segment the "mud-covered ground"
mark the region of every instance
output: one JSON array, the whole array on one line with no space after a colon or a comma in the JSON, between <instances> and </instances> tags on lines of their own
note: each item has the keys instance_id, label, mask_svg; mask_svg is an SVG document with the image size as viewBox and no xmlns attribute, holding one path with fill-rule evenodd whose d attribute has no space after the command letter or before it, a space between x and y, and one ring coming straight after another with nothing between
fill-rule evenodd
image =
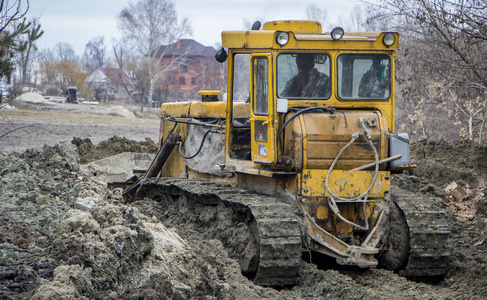
<instances>
[{"instance_id":1,"label":"mud-covered ground","mask_svg":"<svg viewBox=\"0 0 487 300\"><path fill-rule=\"evenodd\" d=\"M487 148L468 143L454 145L443 142L415 142L412 146L413 161L419 165L413 172L393 177L395 184L407 191L416 191L435 199L447 212L451 233L451 260L447 276L438 283L412 282L387 270L322 270L303 260L299 281L295 287L279 290L256 286L241 274L238 262L229 258L221 240L204 238L195 228L165 222L158 202L148 202L129 205L121 203L120 194L109 192L104 183L95 180L82 164L120 151L154 151L158 133L158 119L150 115L125 116L107 112L106 108L97 108L94 114L71 106L51 108L29 107L19 111L0 111L0 299L260 299L485 299L487 295L487 206L485 182L487 175ZM47 120L41 114L50 115Z\"/></svg>"},{"instance_id":2,"label":"mud-covered ground","mask_svg":"<svg viewBox=\"0 0 487 300\"><path fill-rule=\"evenodd\" d=\"M46 144L52 146L61 141L71 141L74 137L89 138L95 145L114 136L125 137L132 140L141 141L149 139L157 142L159 135L159 109L149 108L140 109L140 107L105 106L86 104L81 105L73 104L53 104L49 105L14 101L14 106L18 109L12 110L0 109L0 151L9 152L15 151L20 152L33 148L39 148Z\"/></svg>"}]
</instances>

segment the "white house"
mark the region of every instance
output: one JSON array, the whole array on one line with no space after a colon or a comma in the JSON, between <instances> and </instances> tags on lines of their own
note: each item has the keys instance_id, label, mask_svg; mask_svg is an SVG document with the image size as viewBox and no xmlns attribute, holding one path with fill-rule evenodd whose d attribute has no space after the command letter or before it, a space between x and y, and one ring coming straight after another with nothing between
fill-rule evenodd
<instances>
[{"instance_id":1,"label":"white house","mask_svg":"<svg viewBox=\"0 0 487 300\"><path fill-rule=\"evenodd\" d=\"M130 77L122 70L118 68L104 67L100 67L89 75L85 80L89 86L93 88L95 101L99 101L122 100L126 100L130 98L127 89L132 92L134 83Z\"/></svg>"}]
</instances>

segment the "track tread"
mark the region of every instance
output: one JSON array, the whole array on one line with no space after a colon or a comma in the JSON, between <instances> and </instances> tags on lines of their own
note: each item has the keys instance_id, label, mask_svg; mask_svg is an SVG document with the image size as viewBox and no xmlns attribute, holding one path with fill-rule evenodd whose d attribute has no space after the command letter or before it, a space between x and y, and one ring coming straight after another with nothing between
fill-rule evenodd
<instances>
[{"instance_id":1,"label":"track tread","mask_svg":"<svg viewBox=\"0 0 487 300\"><path fill-rule=\"evenodd\" d=\"M242 189L201 180L193 180L173 178L152 179L144 184L148 185L155 184L162 189L174 193L187 193L202 204L215 205L220 201L229 205L243 205L249 209L257 223L258 238L260 251L260 258L256 274L253 282L263 286L275 286L294 285L297 279L301 262L301 256L302 246L300 225L291 205L284 203L277 197L252 193Z\"/></svg>"},{"instance_id":2,"label":"track tread","mask_svg":"<svg viewBox=\"0 0 487 300\"><path fill-rule=\"evenodd\" d=\"M407 265L405 271L405 275L409 277L427 277L444 276L447 272L449 256L450 256L449 237L450 232L446 220L446 216L445 212L436 207L434 199L401 195L396 195L394 199L404 213L409 227L410 251Z\"/></svg>"}]
</instances>

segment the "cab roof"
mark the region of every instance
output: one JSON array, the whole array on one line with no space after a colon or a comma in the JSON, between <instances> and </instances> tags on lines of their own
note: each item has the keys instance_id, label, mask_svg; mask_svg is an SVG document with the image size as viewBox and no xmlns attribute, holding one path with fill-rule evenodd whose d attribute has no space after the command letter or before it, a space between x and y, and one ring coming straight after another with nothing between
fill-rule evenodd
<instances>
[{"instance_id":1,"label":"cab roof","mask_svg":"<svg viewBox=\"0 0 487 300\"><path fill-rule=\"evenodd\" d=\"M240 48L244 49L255 48L297 49L332 49L397 50L399 37L397 33L393 33L395 36L395 41L393 45L389 47L385 46L382 40L386 32L345 32L344 36L339 40L333 40L330 33L324 33L320 22L299 20L295 21L281 20L283 21L272 21L264 23L263 30L237 31L222 31L222 46L226 48ZM289 42L283 46L279 45L276 41L276 34L282 32L289 32Z\"/></svg>"}]
</instances>

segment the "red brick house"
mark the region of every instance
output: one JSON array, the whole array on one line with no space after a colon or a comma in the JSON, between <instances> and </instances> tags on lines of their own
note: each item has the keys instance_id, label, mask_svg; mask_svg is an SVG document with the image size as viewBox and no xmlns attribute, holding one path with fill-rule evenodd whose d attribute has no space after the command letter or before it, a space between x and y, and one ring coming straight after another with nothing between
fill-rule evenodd
<instances>
[{"instance_id":1,"label":"red brick house","mask_svg":"<svg viewBox=\"0 0 487 300\"><path fill-rule=\"evenodd\" d=\"M155 99L159 99L163 102L176 101L194 100L198 98L198 91L203 90L218 90L224 93L225 83L225 64L218 63L214 57L217 50L210 46L205 46L191 39L182 39L173 44L159 47L156 56L162 56L161 64L167 66L172 60L177 59L178 63L174 65L174 68L167 72L155 90Z\"/></svg>"}]
</instances>

